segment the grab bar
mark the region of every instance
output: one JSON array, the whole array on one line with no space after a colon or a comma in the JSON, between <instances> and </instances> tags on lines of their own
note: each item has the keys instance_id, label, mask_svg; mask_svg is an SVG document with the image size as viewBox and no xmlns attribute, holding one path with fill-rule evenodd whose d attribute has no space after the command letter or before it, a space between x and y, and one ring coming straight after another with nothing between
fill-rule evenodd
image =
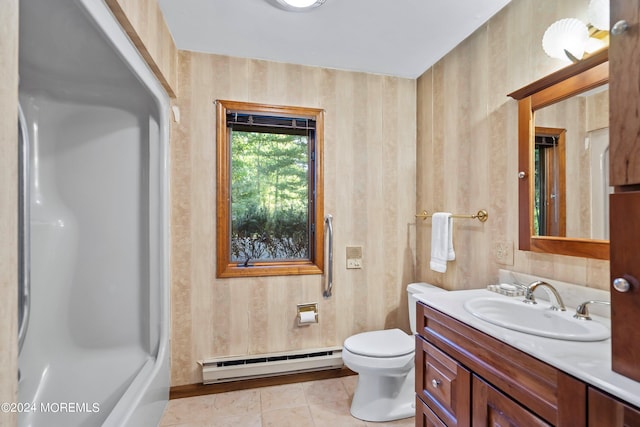
<instances>
[{"instance_id":1,"label":"grab bar","mask_svg":"<svg viewBox=\"0 0 640 427\"><path fill-rule=\"evenodd\" d=\"M333 240L332 215L328 214L325 217L325 223L327 227L328 241L328 262L325 288L323 294L323 298L329 298L332 296L333 278Z\"/></svg>"},{"instance_id":2,"label":"grab bar","mask_svg":"<svg viewBox=\"0 0 640 427\"><path fill-rule=\"evenodd\" d=\"M22 108L18 104L19 158L19 186L18 191L19 195L18 214L18 244L19 248L18 255L19 260L18 283L19 332L18 330L19 353L22 350L28 327L30 315L30 198L30 157L29 153L30 149L29 136L25 117Z\"/></svg>"}]
</instances>

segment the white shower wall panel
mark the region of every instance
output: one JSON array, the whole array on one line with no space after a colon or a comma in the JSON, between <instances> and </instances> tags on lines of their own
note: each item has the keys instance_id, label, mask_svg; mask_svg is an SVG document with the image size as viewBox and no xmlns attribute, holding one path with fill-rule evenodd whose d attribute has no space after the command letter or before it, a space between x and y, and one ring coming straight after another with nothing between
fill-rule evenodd
<instances>
[{"instance_id":1,"label":"white shower wall panel","mask_svg":"<svg viewBox=\"0 0 640 427\"><path fill-rule=\"evenodd\" d=\"M31 239L32 255L32 310L29 334L20 366L30 365L22 374L21 395L37 394L41 402L76 402L97 403L102 406L100 413L84 414L93 421L105 418L118 399L108 395L118 390L121 395L155 349L151 347L149 256L149 135L158 132L149 128L157 123L144 109L126 109L57 100L44 96L21 96L32 137ZM61 414L47 417L63 424L80 421L77 413L68 420Z\"/></svg>"},{"instance_id":2,"label":"white shower wall panel","mask_svg":"<svg viewBox=\"0 0 640 427\"><path fill-rule=\"evenodd\" d=\"M48 211L48 206L63 206L70 211L71 221L77 229L77 235L71 253L76 252L75 270L64 299L70 341L79 347L92 348L105 348L136 345L148 351L148 336L141 320L148 317L147 297L140 288L139 283L149 283L148 242L148 167L144 162L148 157L148 114L107 107L57 102L43 98L41 105L39 154L42 167L48 173L39 179L42 184L43 204L32 209L32 220L55 221L56 211ZM56 254L65 254L66 248L60 247Z\"/></svg>"}]
</instances>

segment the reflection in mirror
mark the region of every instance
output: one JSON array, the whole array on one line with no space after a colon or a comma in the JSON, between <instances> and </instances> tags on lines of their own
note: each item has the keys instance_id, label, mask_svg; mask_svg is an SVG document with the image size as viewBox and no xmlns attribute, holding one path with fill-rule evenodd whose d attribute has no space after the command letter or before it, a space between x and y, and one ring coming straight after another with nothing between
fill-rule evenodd
<instances>
[{"instance_id":1,"label":"reflection in mirror","mask_svg":"<svg viewBox=\"0 0 640 427\"><path fill-rule=\"evenodd\" d=\"M534 235L592 239L608 239L608 195L611 191L608 185L608 171L605 167L608 148L608 85L603 85L587 92L575 95L562 101L535 111L534 174L534 200L533 223Z\"/></svg>"},{"instance_id":2,"label":"reflection in mirror","mask_svg":"<svg viewBox=\"0 0 640 427\"><path fill-rule=\"evenodd\" d=\"M535 130L534 153L534 211L533 224L535 235L544 236L555 236L562 237L566 236L566 190L565 129L540 127L536 126Z\"/></svg>"},{"instance_id":3,"label":"reflection in mirror","mask_svg":"<svg viewBox=\"0 0 640 427\"><path fill-rule=\"evenodd\" d=\"M591 163L590 166L592 181L591 182L591 211L592 215L591 226L591 238L609 240L609 195L614 192L614 187L609 185L609 127L588 132L588 138L589 142Z\"/></svg>"}]
</instances>

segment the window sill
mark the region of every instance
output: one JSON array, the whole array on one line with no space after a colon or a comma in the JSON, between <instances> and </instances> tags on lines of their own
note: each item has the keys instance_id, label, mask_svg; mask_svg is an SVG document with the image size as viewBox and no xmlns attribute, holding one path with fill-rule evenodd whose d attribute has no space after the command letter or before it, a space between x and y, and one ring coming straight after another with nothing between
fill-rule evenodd
<instances>
[{"instance_id":1,"label":"window sill","mask_svg":"<svg viewBox=\"0 0 640 427\"><path fill-rule=\"evenodd\" d=\"M239 266L236 264L218 265L217 276L219 278L248 277L273 276L308 275L318 275L323 273L322 268L310 262L292 262L290 263L279 263L272 265L265 263L258 263L247 266Z\"/></svg>"}]
</instances>

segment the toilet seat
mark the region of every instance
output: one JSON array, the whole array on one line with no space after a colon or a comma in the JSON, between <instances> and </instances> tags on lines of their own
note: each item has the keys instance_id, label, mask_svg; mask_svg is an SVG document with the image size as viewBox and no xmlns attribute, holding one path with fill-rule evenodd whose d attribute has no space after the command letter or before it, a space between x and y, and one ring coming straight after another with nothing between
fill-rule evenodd
<instances>
[{"instance_id":1,"label":"toilet seat","mask_svg":"<svg viewBox=\"0 0 640 427\"><path fill-rule=\"evenodd\" d=\"M378 358L393 358L415 353L415 343L413 337L398 329L390 329L388 330L383 330L360 333L347 338L344 342L344 348L350 352L357 355Z\"/></svg>"}]
</instances>

